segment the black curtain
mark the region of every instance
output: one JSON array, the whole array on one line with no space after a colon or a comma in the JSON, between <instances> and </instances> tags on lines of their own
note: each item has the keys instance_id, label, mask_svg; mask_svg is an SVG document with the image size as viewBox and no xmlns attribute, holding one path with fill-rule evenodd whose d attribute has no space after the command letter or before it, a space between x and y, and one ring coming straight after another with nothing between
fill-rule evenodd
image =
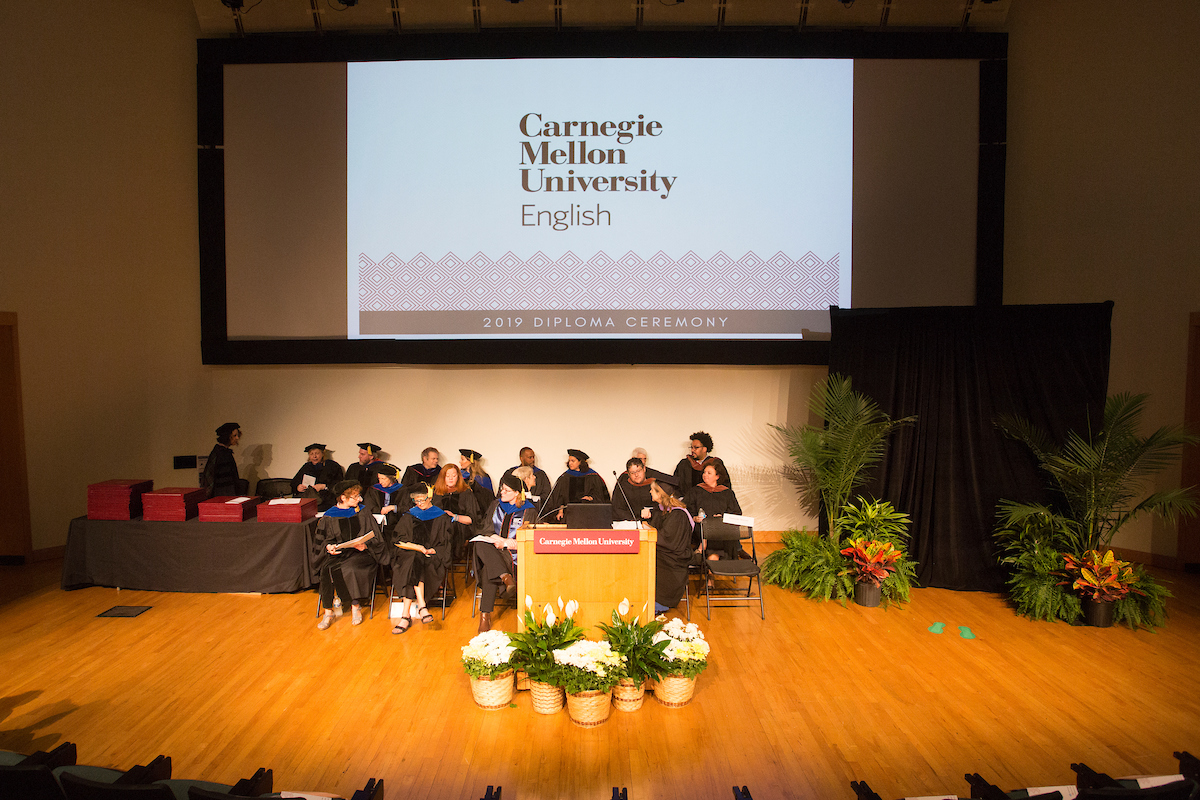
<instances>
[{"instance_id":1,"label":"black curtain","mask_svg":"<svg viewBox=\"0 0 1200 800\"><path fill-rule=\"evenodd\" d=\"M1059 438L1068 430L1084 431L1098 427L1107 391L1112 303L1102 304L833 310L829 372L850 376L854 388L875 400L891 417L918 416L917 424L893 434L884 461L863 494L887 500L912 517L910 553L919 562L918 577L922 586L965 590L1002 591L1004 579L991 535L998 499L1047 500L1043 480L1027 447L1002 435L992 422L998 413L1019 413Z\"/></svg>"}]
</instances>

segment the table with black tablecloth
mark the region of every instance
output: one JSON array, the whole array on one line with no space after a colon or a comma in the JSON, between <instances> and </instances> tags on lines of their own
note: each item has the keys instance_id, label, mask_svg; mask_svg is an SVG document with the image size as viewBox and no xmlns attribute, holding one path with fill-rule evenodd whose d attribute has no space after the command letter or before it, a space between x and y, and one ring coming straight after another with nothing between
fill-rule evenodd
<instances>
[{"instance_id":1,"label":"table with black tablecloth","mask_svg":"<svg viewBox=\"0 0 1200 800\"><path fill-rule=\"evenodd\" d=\"M311 587L318 579L312 565L310 548L317 524L316 518L300 523L234 522L201 522L198 518L182 522L148 521L140 519L121 521L91 520L81 516L70 523L62 574L62 589L75 589L95 585L155 591L204 592L290 592Z\"/></svg>"}]
</instances>

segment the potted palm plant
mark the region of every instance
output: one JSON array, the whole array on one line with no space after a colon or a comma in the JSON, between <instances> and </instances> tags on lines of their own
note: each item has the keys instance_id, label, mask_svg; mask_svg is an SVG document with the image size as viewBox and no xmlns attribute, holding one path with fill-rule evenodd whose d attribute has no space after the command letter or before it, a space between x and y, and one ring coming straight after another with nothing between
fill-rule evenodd
<instances>
[{"instance_id":1,"label":"potted palm plant","mask_svg":"<svg viewBox=\"0 0 1200 800\"><path fill-rule=\"evenodd\" d=\"M527 595L525 602L524 631L509 634L514 650L513 663L528 674L534 711L543 714L557 713L565 706L559 666L554 657L554 651L584 638L584 630L575 624L572 618L577 607L574 599L565 605L559 597L560 615L556 614L550 604L545 604L541 622L534 618L533 611L533 599Z\"/></svg>"},{"instance_id":2,"label":"potted palm plant","mask_svg":"<svg viewBox=\"0 0 1200 800\"><path fill-rule=\"evenodd\" d=\"M603 631L613 650L624 657L626 676L619 681L613 690L613 703L619 710L634 711L642 707L646 682L660 678L668 669L663 653L669 643L665 640L654 641L654 637L663 629L664 622L653 618L646 624L639 624L640 615L626 621L631 608L626 597L613 612L611 624L599 623L598 627Z\"/></svg>"},{"instance_id":3,"label":"potted palm plant","mask_svg":"<svg viewBox=\"0 0 1200 800\"><path fill-rule=\"evenodd\" d=\"M1036 619L1062 619L1072 623L1083 612L1078 602L1056 577L1064 570L1066 556L1080 561L1088 551L1104 552L1124 525L1147 513L1169 522L1200 512L1194 487L1149 491L1147 483L1179 458L1182 447L1200 441L1181 426L1164 426L1143 437L1139 430L1148 395L1123 393L1107 398L1099 430L1086 436L1070 431L1061 444L1053 441L1047 432L1014 415L1001 415L995 422L1002 431L1028 446L1048 479L1055 500L1050 504L1003 500L999 503L995 535L1004 552L1001 562L1013 570L1008 582L1018 613ZM1165 600L1171 594L1138 565L1130 565L1129 591L1114 601L1114 621L1124 621L1132 627L1155 627L1165 622Z\"/></svg>"}]
</instances>

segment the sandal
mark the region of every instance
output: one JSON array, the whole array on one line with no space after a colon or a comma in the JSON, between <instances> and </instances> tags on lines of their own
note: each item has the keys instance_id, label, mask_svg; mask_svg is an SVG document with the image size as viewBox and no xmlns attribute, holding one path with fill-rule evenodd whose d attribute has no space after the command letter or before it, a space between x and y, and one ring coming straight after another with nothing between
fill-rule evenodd
<instances>
[{"instance_id":1,"label":"sandal","mask_svg":"<svg viewBox=\"0 0 1200 800\"><path fill-rule=\"evenodd\" d=\"M408 618L402 617L398 621L392 630L392 634L404 634L411 626L411 622Z\"/></svg>"},{"instance_id":2,"label":"sandal","mask_svg":"<svg viewBox=\"0 0 1200 800\"><path fill-rule=\"evenodd\" d=\"M418 608L416 612L420 620L424 625L434 621L434 616L428 611L427 607L423 606Z\"/></svg>"}]
</instances>

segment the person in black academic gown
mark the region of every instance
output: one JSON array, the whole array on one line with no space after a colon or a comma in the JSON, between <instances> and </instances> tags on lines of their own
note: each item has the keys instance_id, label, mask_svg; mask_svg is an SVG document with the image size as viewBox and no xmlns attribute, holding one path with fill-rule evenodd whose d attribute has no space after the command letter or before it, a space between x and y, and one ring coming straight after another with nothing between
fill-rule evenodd
<instances>
[{"instance_id":1,"label":"person in black academic gown","mask_svg":"<svg viewBox=\"0 0 1200 800\"><path fill-rule=\"evenodd\" d=\"M610 503L611 499L606 485L601 476L589 467L587 454L581 450L568 449L567 470L560 476L544 506L543 517L552 515L561 522L564 506L574 503Z\"/></svg>"},{"instance_id":2,"label":"person in black academic gown","mask_svg":"<svg viewBox=\"0 0 1200 800\"><path fill-rule=\"evenodd\" d=\"M613 520L629 521L640 519L642 510L651 507L652 503L650 487L652 482L648 476L644 462L639 458L630 458L627 462L627 470L617 478L616 487L613 493Z\"/></svg>"},{"instance_id":3,"label":"person in black academic gown","mask_svg":"<svg viewBox=\"0 0 1200 800\"><path fill-rule=\"evenodd\" d=\"M346 469L345 476L346 480L354 480L358 481L364 492L376 482L376 477L374 471L376 466L385 463L377 457L382 448L378 445L368 442L358 443L359 450L357 463L352 465Z\"/></svg>"},{"instance_id":4,"label":"person in black academic gown","mask_svg":"<svg viewBox=\"0 0 1200 800\"><path fill-rule=\"evenodd\" d=\"M361 605L369 601L378 565L386 562L387 556L382 531L371 512L361 505L361 488L356 480L345 480L335 486L336 504L319 519L313 541L313 563L320 576L320 598L324 614L318 624L320 631L329 628L333 621L333 598L335 591L342 602L342 607L351 606L355 626L363 621ZM370 533L371 537L367 541L342 549L336 547Z\"/></svg>"},{"instance_id":5,"label":"person in black academic gown","mask_svg":"<svg viewBox=\"0 0 1200 800\"><path fill-rule=\"evenodd\" d=\"M235 422L226 422L216 429L217 441L209 455L202 476L202 487L206 489L208 498L223 496L236 496L245 495L248 491L248 482L240 478L236 462L232 450L240 442L241 432L239 424Z\"/></svg>"},{"instance_id":6,"label":"person in black academic gown","mask_svg":"<svg viewBox=\"0 0 1200 800\"><path fill-rule=\"evenodd\" d=\"M453 464L449 464L442 468L434 485L434 504L441 508L451 521L452 543L452 556L454 561L461 561L466 555L466 542L475 535L476 531L481 529L481 508L474 493L463 478L461 470Z\"/></svg>"},{"instance_id":7,"label":"person in black academic gown","mask_svg":"<svg viewBox=\"0 0 1200 800\"><path fill-rule=\"evenodd\" d=\"M427 610L425 596L427 591L436 590L442 583L451 562L451 520L444 510L432 504L433 488L427 484L419 484L409 489L414 505L403 514L397 524L393 541L392 566L393 592L402 595L402 610L392 631L396 635L406 632L411 625L408 608L415 602L417 617L425 624L433 622L434 616Z\"/></svg>"},{"instance_id":8,"label":"person in black academic gown","mask_svg":"<svg viewBox=\"0 0 1200 800\"><path fill-rule=\"evenodd\" d=\"M426 483L432 485L436 480L440 472L440 453L435 447L426 447L421 454L421 461L406 468L401 481L403 485L410 487L420 483Z\"/></svg>"},{"instance_id":9,"label":"person in black academic gown","mask_svg":"<svg viewBox=\"0 0 1200 800\"><path fill-rule=\"evenodd\" d=\"M685 505L678 497L679 488L664 480L651 482L651 496L656 507L642 511L642 516L658 531L655 557L656 573L655 613L662 613L678 605L687 589L688 566L698 559L693 541L694 522Z\"/></svg>"},{"instance_id":10,"label":"person in black academic gown","mask_svg":"<svg viewBox=\"0 0 1200 800\"><path fill-rule=\"evenodd\" d=\"M481 464L482 455L473 449L460 448L460 472L474 494L479 508L487 508L495 498L492 480Z\"/></svg>"},{"instance_id":11,"label":"person in black academic gown","mask_svg":"<svg viewBox=\"0 0 1200 800\"><path fill-rule=\"evenodd\" d=\"M401 516L412 504L408 490L398 482L399 470L389 463L380 462L372 468L378 481L364 493L364 505L373 514L385 516L384 530L386 538L390 540L395 527Z\"/></svg>"},{"instance_id":12,"label":"person in black academic gown","mask_svg":"<svg viewBox=\"0 0 1200 800\"><path fill-rule=\"evenodd\" d=\"M713 445L712 437L707 432L699 431L690 436L690 454L679 461L674 474L675 483L685 492L702 482L702 471L707 464L715 464L719 465L724 476L722 484L731 488L728 472L721 459L710 455Z\"/></svg>"},{"instance_id":13,"label":"person in black academic gown","mask_svg":"<svg viewBox=\"0 0 1200 800\"><path fill-rule=\"evenodd\" d=\"M719 464L708 463L703 470L701 483L690 490L685 495L687 506L695 522L699 523L703 532L703 524L706 519L720 520L725 513L742 514L742 510L733 490L719 482L723 469ZM727 558L733 559L738 557L740 549L738 541L722 541L719 546L709 549L706 541L702 546L709 559Z\"/></svg>"},{"instance_id":14,"label":"person in black academic gown","mask_svg":"<svg viewBox=\"0 0 1200 800\"><path fill-rule=\"evenodd\" d=\"M337 502L333 492L333 485L343 480L343 470L340 464L325 457L325 444L313 443L305 448L308 459L291 481L292 492L303 497L318 499L318 511L325 511ZM311 477L313 482L304 486L305 475Z\"/></svg>"},{"instance_id":15,"label":"person in black academic gown","mask_svg":"<svg viewBox=\"0 0 1200 800\"><path fill-rule=\"evenodd\" d=\"M490 534L487 542L479 541L474 548L476 572L481 592L479 632L490 631L495 600L500 586L504 586L506 595L516 590L517 549L516 532L527 521L531 521L536 512L533 505L524 494L522 482L516 476L508 475L501 480L498 497L491 505L485 515L485 526Z\"/></svg>"},{"instance_id":16,"label":"person in black academic gown","mask_svg":"<svg viewBox=\"0 0 1200 800\"><path fill-rule=\"evenodd\" d=\"M519 467L527 467L531 469L533 474L532 496L537 496L539 500L548 496L552 490L552 485L546 472L536 465L536 453L531 447L523 447L519 452L519 464L506 470L502 478L514 474Z\"/></svg>"}]
</instances>

